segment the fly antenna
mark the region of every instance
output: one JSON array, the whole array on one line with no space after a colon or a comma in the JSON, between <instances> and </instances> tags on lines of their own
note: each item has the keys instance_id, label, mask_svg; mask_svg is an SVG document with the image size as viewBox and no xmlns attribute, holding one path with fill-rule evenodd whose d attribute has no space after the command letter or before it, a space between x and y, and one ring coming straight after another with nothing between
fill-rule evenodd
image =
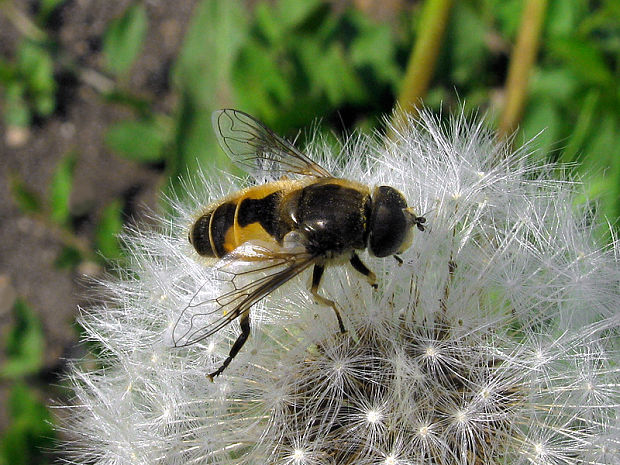
<instances>
[{"instance_id":1,"label":"fly antenna","mask_svg":"<svg viewBox=\"0 0 620 465\"><path fill-rule=\"evenodd\" d=\"M417 216L414 211L412 207L402 209L407 219L407 221L410 227L416 226L420 231L424 231L425 229L424 223L426 223L426 219L425 216Z\"/></svg>"}]
</instances>

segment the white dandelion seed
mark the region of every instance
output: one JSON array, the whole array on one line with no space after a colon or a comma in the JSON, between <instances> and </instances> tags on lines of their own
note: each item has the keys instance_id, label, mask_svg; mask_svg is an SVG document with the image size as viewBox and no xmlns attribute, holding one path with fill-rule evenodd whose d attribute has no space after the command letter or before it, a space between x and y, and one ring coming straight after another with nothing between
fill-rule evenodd
<instances>
[{"instance_id":1,"label":"white dandelion seed","mask_svg":"<svg viewBox=\"0 0 620 465\"><path fill-rule=\"evenodd\" d=\"M205 377L220 365L240 331L237 321L191 347L173 348L172 333L182 308L216 297L226 283L200 260L187 240L188 226L205 204L242 187L244 182L220 173L187 185L191 200L175 203L176 216L162 221L160 231L133 231L126 239L131 264L119 277L102 284L107 297L99 307L84 310L81 321L88 340L98 345L98 370L76 364L70 375L74 396L65 430L74 438L67 445L73 462L100 464L387 464L593 464L620 464L620 370L619 363L620 251L617 240L605 247L597 245L590 213L573 202L581 188L578 183L559 180L560 168L530 162L527 152L511 153L480 126L455 118L447 128L427 115L390 141L351 138L337 161L321 152L326 147L317 141L307 152L337 175L372 185L390 185L400 190L419 213L428 212L427 231L417 232L401 266L392 259L363 258L378 277L379 287L375 292L356 273L339 266L328 270L322 292L339 305L348 333L340 334L333 312L313 303L306 288L306 274L292 281L252 308L253 324L250 339L226 371L212 383Z\"/></svg>"}]
</instances>

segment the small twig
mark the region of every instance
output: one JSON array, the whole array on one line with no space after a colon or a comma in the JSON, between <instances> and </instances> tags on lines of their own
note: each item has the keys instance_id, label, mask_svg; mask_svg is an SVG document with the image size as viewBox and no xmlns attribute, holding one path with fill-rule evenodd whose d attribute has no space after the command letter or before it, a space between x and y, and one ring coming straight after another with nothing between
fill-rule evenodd
<instances>
[{"instance_id":1,"label":"small twig","mask_svg":"<svg viewBox=\"0 0 620 465\"><path fill-rule=\"evenodd\" d=\"M80 81L93 89L98 93L103 95L110 94L115 90L118 89L117 83L111 78L93 68L86 67L76 64L74 60L73 60L61 51L59 54L58 60L61 66L73 73Z\"/></svg>"},{"instance_id":2,"label":"small twig","mask_svg":"<svg viewBox=\"0 0 620 465\"><path fill-rule=\"evenodd\" d=\"M1 0L0 5L4 14L20 33L29 39L40 42L47 40L47 34L34 23L30 18L17 8L15 6L11 0Z\"/></svg>"},{"instance_id":3,"label":"small twig","mask_svg":"<svg viewBox=\"0 0 620 465\"><path fill-rule=\"evenodd\" d=\"M515 47L512 55L507 78L505 103L501 117L498 131L500 136L505 138L511 135L518 126L526 101L528 81L537 53L548 0L528 0L523 9L521 25Z\"/></svg>"},{"instance_id":4,"label":"small twig","mask_svg":"<svg viewBox=\"0 0 620 465\"><path fill-rule=\"evenodd\" d=\"M96 253L94 253L90 242L78 236L71 231L53 222L43 213L31 213L27 215L33 220L38 223L55 238L65 246L75 249L80 252L83 258L90 261L97 262L98 260Z\"/></svg>"}]
</instances>

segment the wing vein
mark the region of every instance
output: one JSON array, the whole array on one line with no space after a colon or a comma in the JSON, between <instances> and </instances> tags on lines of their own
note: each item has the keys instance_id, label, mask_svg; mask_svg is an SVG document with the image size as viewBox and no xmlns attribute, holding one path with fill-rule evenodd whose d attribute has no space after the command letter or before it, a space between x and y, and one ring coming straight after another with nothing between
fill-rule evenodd
<instances>
[{"instance_id":1,"label":"wing vein","mask_svg":"<svg viewBox=\"0 0 620 465\"><path fill-rule=\"evenodd\" d=\"M291 143L280 137L262 123L246 113L232 109L223 109L213 113L212 120L213 126L220 145L234 163L257 178L288 174L317 177L333 177L328 171L313 161L301 152Z\"/></svg>"},{"instance_id":2,"label":"wing vein","mask_svg":"<svg viewBox=\"0 0 620 465\"><path fill-rule=\"evenodd\" d=\"M243 260L242 252L231 252L225 260L224 267L233 264L237 265L241 262L255 267L249 270L238 273L223 271L233 277L228 281L236 288L214 298L196 303L192 302L204 287L206 283L197 290L188 304L182 311L173 328L173 342L175 347L183 347L197 343L211 336L225 327L245 312L249 311L250 307L302 272L315 262L315 257L305 252L299 253L275 252L261 247L258 251L263 254L264 260L256 260L255 254L252 261ZM237 288L234 280L243 274L252 280L244 285ZM223 314L214 320L201 325L200 320L220 312ZM269 274L252 279L252 274L265 272ZM188 327L184 328L181 322L185 317L188 322ZM197 311L191 315L186 314L191 311Z\"/></svg>"}]
</instances>

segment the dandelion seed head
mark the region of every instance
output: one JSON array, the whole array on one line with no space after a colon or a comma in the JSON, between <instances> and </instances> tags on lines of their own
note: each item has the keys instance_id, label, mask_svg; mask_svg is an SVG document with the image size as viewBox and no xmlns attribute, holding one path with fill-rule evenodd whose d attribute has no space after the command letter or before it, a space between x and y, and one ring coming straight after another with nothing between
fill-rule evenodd
<instances>
[{"instance_id":1,"label":"dandelion seed head","mask_svg":"<svg viewBox=\"0 0 620 465\"><path fill-rule=\"evenodd\" d=\"M489 465L574 464L611 465L620 462L620 369L619 364L620 248L616 239L609 247L596 244L590 210L574 207L580 184L559 180L557 167L531 162L526 151L512 153L481 126L457 117L447 126L426 115L388 142L351 137L337 159L325 154L326 146L317 139L306 152L336 174L371 185L390 185L400 190L417 213L427 215L426 232L416 231L411 247L402 256L404 263L362 255L364 262L377 274L379 287L373 291L360 275L344 266L328 267L319 292L337 303L348 333L341 335L333 310L315 305L307 290L307 273L291 281L251 309L252 323L250 339L223 374L211 382L205 377L223 362L240 330L237 321L198 343L174 348L173 331L210 321L208 312L193 312L193 322L179 316L180 308L201 308L231 283L194 253L186 238L188 229L209 203L246 186L248 181L218 173L185 184L189 199L174 201L174 217L162 221L159 231L132 231L126 238L131 268L101 285L107 297L99 306L83 310L81 321L88 340L98 345L96 369L76 364L69 376L74 396L65 430L72 435L72 461L106 465L142 463L157 464L402 464Z\"/></svg>"},{"instance_id":2,"label":"dandelion seed head","mask_svg":"<svg viewBox=\"0 0 620 465\"><path fill-rule=\"evenodd\" d=\"M454 420L457 424L462 425L466 424L469 420L469 416L466 410L458 410L454 415Z\"/></svg>"},{"instance_id":3,"label":"dandelion seed head","mask_svg":"<svg viewBox=\"0 0 620 465\"><path fill-rule=\"evenodd\" d=\"M371 409L366 412L366 418L367 422L371 424L375 424L380 423L383 417L381 411L377 409Z\"/></svg>"},{"instance_id":4,"label":"dandelion seed head","mask_svg":"<svg viewBox=\"0 0 620 465\"><path fill-rule=\"evenodd\" d=\"M386 465L397 465L398 463L397 457L395 456L396 455L390 454L385 459L383 463Z\"/></svg>"},{"instance_id":5,"label":"dandelion seed head","mask_svg":"<svg viewBox=\"0 0 620 465\"><path fill-rule=\"evenodd\" d=\"M492 391L489 388L485 387L480 391L480 397L485 401L490 399L492 395Z\"/></svg>"},{"instance_id":6,"label":"dandelion seed head","mask_svg":"<svg viewBox=\"0 0 620 465\"><path fill-rule=\"evenodd\" d=\"M430 345L425 348L424 353L427 358L434 359L438 358L438 351L434 346Z\"/></svg>"},{"instance_id":7,"label":"dandelion seed head","mask_svg":"<svg viewBox=\"0 0 620 465\"><path fill-rule=\"evenodd\" d=\"M301 449L295 449L292 455L292 458L295 463L300 463L298 464L304 463L304 462L306 455L305 451Z\"/></svg>"},{"instance_id":8,"label":"dandelion seed head","mask_svg":"<svg viewBox=\"0 0 620 465\"><path fill-rule=\"evenodd\" d=\"M540 443L538 443L534 445L534 450L537 456L544 456L546 452L544 444Z\"/></svg>"}]
</instances>

